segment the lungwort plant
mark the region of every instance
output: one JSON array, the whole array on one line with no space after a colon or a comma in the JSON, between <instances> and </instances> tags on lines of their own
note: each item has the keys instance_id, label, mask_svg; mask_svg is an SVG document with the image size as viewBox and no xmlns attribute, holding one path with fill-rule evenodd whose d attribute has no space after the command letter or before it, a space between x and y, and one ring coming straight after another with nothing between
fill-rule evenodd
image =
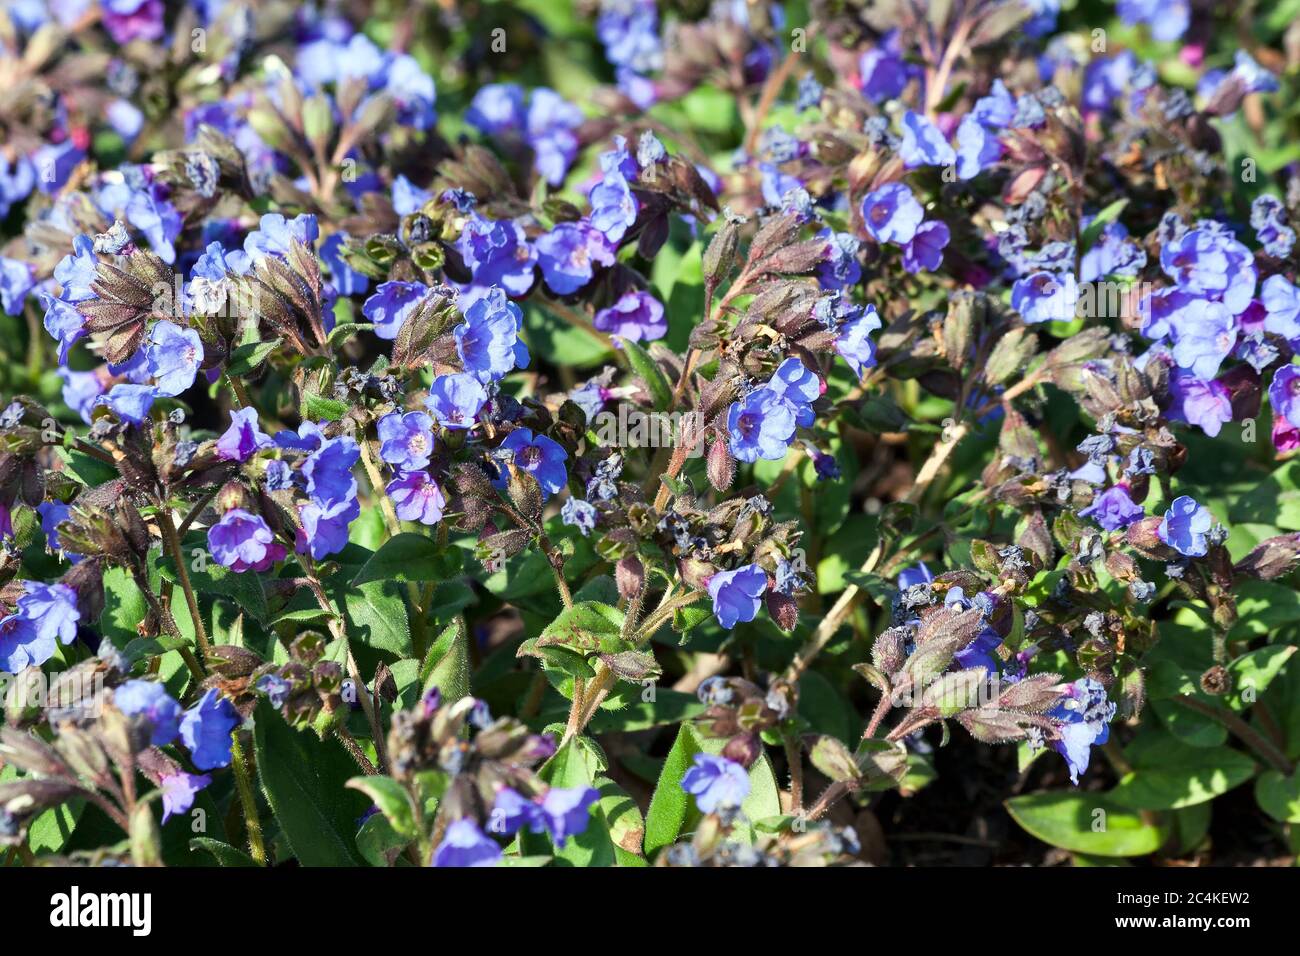
<instances>
[{"instance_id":1,"label":"lungwort plant","mask_svg":"<svg viewBox=\"0 0 1300 956\"><path fill-rule=\"evenodd\" d=\"M751 866L972 860L1048 863L1129 857L1218 862L1293 856L1300 813L1299 443L1300 4L1025 0L736 2L608 0L425 3L256 0L10 0L0 12L0 544L0 862L14 864Z\"/></svg>"}]
</instances>

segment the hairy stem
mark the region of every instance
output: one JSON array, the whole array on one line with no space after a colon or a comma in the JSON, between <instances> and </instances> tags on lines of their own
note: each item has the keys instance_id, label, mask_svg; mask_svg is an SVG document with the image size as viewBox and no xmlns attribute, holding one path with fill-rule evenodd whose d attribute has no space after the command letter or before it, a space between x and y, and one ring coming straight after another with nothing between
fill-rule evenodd
<instances>
[{"instance_id":1,"label":"hairy stem","mask_svg":"<svg viewBox=\"0 0 1300 956\"><path fill-rule=\"evenodd\" d=\"M256 801L246 760L237 733L232 736L232 764L246 829L251 857L260 865L266 865L267 859Z\"/></svg>"}]
</instances>

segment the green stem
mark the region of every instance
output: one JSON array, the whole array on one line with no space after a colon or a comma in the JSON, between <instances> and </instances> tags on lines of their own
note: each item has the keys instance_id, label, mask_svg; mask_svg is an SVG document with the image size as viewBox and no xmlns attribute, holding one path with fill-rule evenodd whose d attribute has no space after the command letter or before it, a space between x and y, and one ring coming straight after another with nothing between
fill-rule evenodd
<instances>
[{"instance_id":1,"label":"green stem","mask_svg":"<svg viewBox=\"0 0 1300 956\"><path fill-rule=\"evenodd\" d=\"M251 783L249 771L237 733L232 736L232 766L243 813L251 856L258 865L265 866L267 861L260 821L257 810L255 795Z\"/></svg>"}]
</instances>

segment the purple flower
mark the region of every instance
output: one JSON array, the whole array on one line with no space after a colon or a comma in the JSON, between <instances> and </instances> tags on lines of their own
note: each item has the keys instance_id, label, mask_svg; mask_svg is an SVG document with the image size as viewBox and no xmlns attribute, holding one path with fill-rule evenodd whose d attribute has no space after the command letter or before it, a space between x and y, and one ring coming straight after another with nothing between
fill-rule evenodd
<instances>
[{"instance_id":1,"label":"purple flower","mask_svg":"<svg viewBox=\"0 0 1300 956\"><path fill-rule=\"evenodd\" d=\"M1023 30L1027 36L1035 38L1046 36L1055 30L1061 4L1059 0L1022 0L1023 4L1031 11L1031 18L1023 24Z\"/></svg>"},{"instance_id":2,"label":"purple flower","mask_svg":"<svg viewBox=\"0 0 1300 956\"><path fill-rule=\"evenodd\" d=\"M209 770L229 766L231 759L231 733L243 722L232 703L214 688L208 690L202 699L185 713L180 725L180 738L190 752L194 765L201 770Z\"/></svg>"},{"instance_id":3,"label":"purple flower","mask_svg":"<svg viewBox=\"0 0 1300 956\"><path fill-rule=\"evenodd\" d=\"M1056 274L1045 272L1036 272L1015 282L1012 288L1011 303L1028 325L1051 321L1071 321L1075 316L1078 299L1078 289L1074 274L1067 272Z\"/></svg>"},{"instance_id":4,"label":"purple flower","mask_svg":"<svg viewBox=\"0 0 1300 956\"><path fill-rule=\"evenodd\" d=\"M327 509L337 504L355 501L359 484L352 470L359 458L360 452L356 441L346 435L322 441L321 447L307 457L301 469L306 481L306 491L313 502Z\"/></svg>"},{"instance_id":5,"label":"purple flower","mask_svg":"<svg viewBox=\"0 0 1300 956\"><path fill-rule=\"evenodd\" d=\"M70 138L56 144L48 143L43 145L31 154L31 163L39 173L36 182L37 187L47 195L53 195L59 192L67 183L72 172L85 158L85 152Z\"/></svg>"},{"instance_id":6,"label":"purple flower","mask_svg":"<svg viewBox=\"0 0 1300 956\"><path fill-rule=\"evenodd\" d=\"M1290 256L1296 240L1296 233L1286 222L1285 208L1281 200L1270 194L1264 194L1257 197L1252 204L1250 220L1252 226L1256 231L1256 238L1266 254L1279 259L1284 259Z\"/></svg>"},{"instance_id":7,"label":"purple flower","mask_svg":"<svg viewBox=\"0 0 1300 956\"><path fill-rule=\"evenodd\" d=\"M1160 264L1165 273L1185 292L1221 301L1235 316L1246 309L1254 295L1257 277L1253 256L1247 248L1222 229L1202 226L1166 242L1161 251Z\"/></svg>"},{"instance_id":8,"label":"purple flower","mask_svg":"<svg viewBox=\"0 0 1300 956\"><path fill-rule=\"evenodd\" d=\"M81 616L77 606L77 595L70 587L57 583L48 585L32 581L24 581L25 593L17 600L16 613L23 615L34 627L38 639L58 642L67 645L76 640L78 622Z\"/></svg>"},{"instance_id":9,"label":"purple flower","mask_svg":"<svg viewBox=\"0 0 1300 956\"><path fill-rule=\"evenodd\" d=\"M57 649L53 638L42 638L28 616L19 612L0 618L0 670L15 674L29 666L40 666L53 656ZM3 537L12 537L12 527L1 529L10 532Z\"/></svg>"},{"instance_id":10,"label":"purple flower","mask_svg":"<svg viewBox=\"0 0 1300 956\"><path fill-rule=\"evenodd\" d=\"M908 110L904 115L902 122L902 137L899 153L907 169L928 165L935 166L947 166L956 162L956 153L936 125L923 115Z\"/></svg>"},{"instance_id":11,"label":"purple flower","mask_svg":"<svg viewBox=\"0 0 1300 956\"><path fill-rule=\"evenodd\" d=\"M752 621L757 615L764 595L768 588L768 575L760 566L749 564L733 570L717 572L708 579L707 589L713 602L713 613L723 628L730 630L737 624Z\"/></svg>"},{"instance_id":12,"label":"purple flower","mask_svg":"<svg viewBox=\"0 0 1300 956\"><path fill-rule=\"evenodd\" d=\"M598 330L633 341L653 341L664 337L668 330L664 307L651 293L643 290L628 290L613 305L597 312L592 325Z\"/></svg>"},{"instance_id":13,"label":"purple flower","mask_svg":"<svg viewBox=\"0 0 1300 956\"><path fill-rule=\"evenodd\" d=\"M582 498L572 498L567 499L561 509L561 520L565 525L577 527L585 538L595 528L598 516L596 507Z\"/></svg>"},{"instance_id":14,"label":"purple flower","mask_svg":"<svg viewBox=\"0 0 1300 956\"><path fill-rule=\"evenodd\" d=\"M859 86L865 96L874 102L897 98L906 86L912 71L902 56L897 33L895 30L885 37L877 47L862 54L858 63Z\"/></svg>"},{"instance_id":15,"label":"purple flower","mask_svg":"<svg viewBox=\"0 0 1300 956\"><path fill-rule=\"evenodd\" d=\"M104 405L110 408L123 423L135 426L143 424L149 417L149 412L158 393L154 386L123 383L118 383L107 394L99 397L96 401L96 405Z\"/></svg>"},{"instance_id":16,"label":"purple flower","mask_svg":"<svg viewBox=\"0 0 1300 956\"><path fill-rule=\"evenodd\" d=\"M503 855L499 845L484 834L472 818L461 818L448 825L443 840L433 853L432 863L433 867L466 867L495 866Z\"/></svg>"},{"instance_id":17,"label":"purple flower","mask_svg":"<svg viewBox=\"0 0 1300 956\"><path fill-rule=\"evenodd\" d=\"M388 281L379 285L373 294L366 299L362 307L363 315L375 326L374 333L382 339L391 340L396 338L404 322L429 292L429 287L419 282Z\"/></svg>"},{"instance_id":18,"label":"purple flower","mask_svg":"<svg viewBox=\"0 0 1300 956\"><path fill-rule=\"evenodd\" d=\"M1115 531L1126 527L1144 516L1143 508L1132 501L1126 484L1119 483L1106 490L1094 500L1093 504L1079 512L1080 517L1092 517L1105 531Z\"/></svg>"},{"instance_id":19,"label":"purple flower","mask_svg":"<svg viewBox=\"0 0 1300 956\"><path fill-rule=\"evenodd\" d=\"M164 11L162 0L103 0L103 25L115 42L124 45L136 39L155 41L164 36Z\"/></svg>"},{"instance_id":20,"label":"purple flower","mask_svg":"<svg viewBox=\"0 0 1300 956\"><path fill-rule=\"evenodd\" d=\"M178 326L166 319L156 322L152 329L146 348L146 355L149 371L161 395L178 396L192 385L204 356L204 350L200 337L194 329Z\"/></svg>"},{"instance_id":21,"label":"purple flower","mask_svg":"<svg viewBox=\"0 0 1300 956\"><path fill-rule=\"evenodd\" d=\"M835 342L835 350L851 367L859 379L865 374L866 370L877 365L875 356L876 344L870 337L870 333L881 328L882 324L874 305L867 305L862 312L839 327Z\"/></svg>"},{"instance_id":22,"label":"purple flower","mask_svg":"<svg viewBox=\"0 0 1300 956\"><path fill-rule=\"evenodd\" d=\"M455 247L473 277L474 284L481 287L500 286L511 296L523 296L530 290L534 281L534 268L538 260L536 248L526 240L522 227L512 220L489 220L474 212L466 221Z\"/></svg>"},{"instance_id":23,"label":"purple flower","mask_svg":"<svg viewBox=\"0 0 1300 956\"><path fill-rule=\"evenodd\" d=\"M603 234L586 219L575 222L561 222L536 241L537 255L547 286L558 295L569 295L587 284L592 278L594 265L612 266L614 262L614 251Z\"/></svg>"},{"instance_id":24,"label":"purple flower","mask_svg":"<svg viewBox=\"0 0 1300 956\"><path fill-rule=\"evenodd\" d=\"M35 270L29 263L0 256L0 305L8 315L15 316L20 315L28 295L35 286Z\"/></svg>"},{"instance_id":25,"label":"purple flower","mask_svg":"<svg viewBox=\"0 0 1300 956\"><path fill-rule=\"evenodd\" d=\"M731 405L728 414L729 449L736 459L743 462L752 462L758 459L779 460L784 458L796 431L797 409L769 387L763 386L753 390L743 399Z\"/></svg>"},{"instance_id":26,"label":"purple flower","mask_svg":"<svg viewBox=\"0 0 1300 956\"><path fill-rule=\"evenodd\" d=\"M383 416L377 423L381 459L399 471L404 471L424 468L428 465L433 447L432 421L427 413L415 411L404 413L394 412Z\"/></svg>"},{"instance_id":27,"label":"purple flower","mask_svg":"<svg viewBox=\"0 0 1300 956\"><path fill-rule=\"evenodd\" d=\"M1175 371L1170 375L1169 383L1170 405L1166 413L1171 420L1188 422L1199 427L1210 437L1218 436L1222 425L1232 420L1231 396L1227 387L1219 381L1199 378L1193 372Z\"/></svg>"},{"instance_id":28,"label":"purple flower","mask_svg":"<svg viewBox=\"0 0 1300 956\"><path fill-rule=\"evenodd\" d=\"M635 177L637 169L626 148L623 139L619 136L617 149L603 154L600 160L604 177L590 190L589 199L592 209L590 219L593 226L605 235L611 243L617 243L635 222L638 210L638 203L631 190L629 179Z\"/></svg>"},{"instance_id":29,"label":"purple flower","mask_svg":"<svg viewBox=\"0 0 1300 956\"><path fill-rule=\"evenodd\" d=\"M703 813L712 813L720 809L738 809L750 793L751 786L748 773L742 765L727 758L700 752L694 755L693 766L686 771L681 780L681 789L695 797L697 807Z\"/></svg>"},{"instance_id":30,"label":"purple flower","mask_svg":"<svg viewBox=\"0 0 1300 956\"><path fill-rule=\"evenodd\" d=\"M494 286L471 304L465 312L466 321L455 327L454 334L457 350L466 371L472 373L483 383L499 379L516 367L525 367L529 360L528 347L518 338L522 325L522 313L518 305L508 299L503 289Z\"/></svg>"},{"instance_id":31,"label":"purple flower","mask_svg":"<svg viewBox=\"0 0 1300 956\"><path fill-rule=\"evenodd\" d=\"M924 211L907 186L902 183L895 182L879 187L864 197L861 206L861 213L866 229L877 242L904 245L913 238L924 217Z\"/></svg>"},{"instance_id":32,"label":"purple flower","mask_svg":"<svg viewBox=\"0 0 1300 956\"><path fill-rule=\"evenodd\" d=\"M439 486L426 471L418 470L401 475L386 486L385 490L394 503L398 519L413 521L432 526L443 518L446 505L446 500Z\"/></svg>"},{"instance_id":33,"label":"purple flower","mask_svg":"<svg viewBox=\"0 0 1300 956\"><path fill-rule=\"evenodd\" d=\"M250 407L231 411L231 424L227 430L216 442L216 451L219 458L241 462L245 462L259 450L272 447L275 443L270 436L261 431L258 421L257 409Z\"/></svg>"},{"instance_id":34,"label":"purple flower","mask_svg":"<svg viewBox=\"0 0 1300 956\"><path fill-rule=\"evenodd\" d=\"M471 428L487 399L487 394L483 386L474 376L466 373L437 376L432 383L425 403L438 423L444 428L458 430Z\"/></svg>"},{"instance_id":35,"label":"purple flower","mask_svg":"<svg viewBox=\"0 0 1300 956\"><path fill-rule=\"evenodd\" d=\"M914 274L924 270L931 271L938 269L942 263L944 249L950 241L950 230L943 221L933 220L922 224L903 249L903 265L906 271Z\"/></svg>"},{"instance_id":36,"label":"purple flower","mask_svg":"<svg viewBox=\"0 0 1300 956\"><path fill-rule=\"evenodd\" d=\"M1289 364L1278 369L1269 388L1269 398L1275 419L1280 418L1284 419L1296 428L1300 428L1300 367Z\"/></svg>"},{"instance_id":37,"label":"purple flower","mask_svg":"<svg viewBox=\"0 0 1300 956\"><path fill-rule=\"evenodd\" d=\"M508 453L507 460L536 479L541 488L544 499L559 492L567 482L566 462L568 455L558 443L544 435L535 435L529 428L518 428L508 434L499 447L500 452Z\"/></svg>"},{"instance_id":38,"label":"purple flower","mask_svg":"<svg viewBox=\"0 0 1300 956\"><path fill-rule=\"evenodd\" d=\"M6 218L13 205L25 199L35 187L36 177L32 163L24 156L20 154L14 161L12 167L6 154L0 151L0 219Z\"/></svg>"},{"instance_id":39,"label":"purple flower","mask_svg":"<svg viewBox=\"0 0 1300 956\"><path fill-rule=\"evenodd\" d=\"M1214 520L1209 510L1189 496L1180 496L1173 501L1157 529L1159 539L1186 557L1204 556L1208 550L1207 535Z\"/></svg>"},{"instance_id":40,"label":"purple flower","mask_svg":"<svg viewBox=\"0 0 1300 956\"><path fill-rule=\"evenodd\" d=\"M130 717L141 717L150 729L150 741L153 746L161 747L170 744L178 735L182 712L180 705L172 698L161 683L143 680L128 680L114 691L113 701L118 710Z\"/></svg>"},{"instance_id":41,"label":"purple flower","mask_svg":"<svg viewBox=\"0 0 1300 956\"><path fill-rule=\"evenodd\" d=\"M253 571L260 572L268 570L272 565L285 557L285 548L275 541L273 533L262 517L235 507L225 512L217 523L208 529L208 546L213 558L219 564L236 572Z\"/></svg>"},{"instance_id":42,"label":"purple flower","mask_svg":"<svg viewBox=\"0 0 1300 956\"><path fill-rule=\"evenodd\" d=\"M1116 704L1108 700L1105 688L1095 679L1086 677L1072 682L1061 699L1047 714L1057 725L1058 736L1051 744L1066 760L1072 783L1077 785L1079 776L1088 768L1091 747L1105 744L1109 736L1109 723L1114 718L1117 708Z\"/></svg>"},{"instance_id":43,"label":"purple flower","mask_svg":"<svg viewBox=\"0 0 1300 956\"><path fill-rule=\"evenodd\" d=\"M183 772L177 772L163 777L159 784L162 795L164 812L162 822L165 823L171 816L188 812L192 808L196 794L211 783L211 775L196 775Z\"/></svg>"}]
</instances>

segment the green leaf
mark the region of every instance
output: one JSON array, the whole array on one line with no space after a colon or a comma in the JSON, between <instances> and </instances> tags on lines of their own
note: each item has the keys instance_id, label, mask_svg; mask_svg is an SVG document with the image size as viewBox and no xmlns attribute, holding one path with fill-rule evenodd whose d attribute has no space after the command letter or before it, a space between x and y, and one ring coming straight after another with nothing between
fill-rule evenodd
<instances>
[{"instance_id":1,"label":"green leaf","mask_svg":"<svg viewBox=\"0 0 1300 956\"><path fill-rule=\"evenodd\" d=\"M391 655L399 658L412 656L412 648L407 609L401 587L391 581L372 581L358 587L350 587L343 591L341 603L348 625L348 631L355 644L383 653L379 656Z\"/></svg>"},{"instance_id":2,"label":"green leaf","mask_svg":"<svg viewBox=\"0 0 1300 956\"><path fill-rule=\"evenodd\" d=\"M360 853L371 866L378 867L389 867L388 855L393 851L401 849L410 844L410 840L396 832L387 818L382 814L374 814L363 823L357 833L356 842Z\"/></svg>"},{"instance_id":3,"label":"green leaf","mask_svg":"<svg viewBox=\"0 0 1300 956\"><path fill-rule=\"evenodd\" d=\"M248 854L227 843L208 837L195 837L190 840L189 844L192 851L203 851L209 854L221 868L261 868Z\"/></svg>"},{"instance_id":4,"label":"green leaf","mask_svg":"<svg viewBox=\"0 0 1300 956\"><path fill-rule=\"evenodd\" d=\"M616 608L604 603L592 601L583 601L563 610L543 631L536 641L537 647L561 647L584 653L604 652L613 653L627 649L629 645L620 638L625 616Z\"/></svg>"},{"instance_id":5,"label":"green leaf","mask_svg":"<svg viewBox=\"0 0 1300 956\"><path fill-rule=\"evenodd\" d=\"M595 785L601 794L599 808L604 817L618 864L624 866L642 867L648 865L642 854L645 825L644 818L636 802L609 777L599 776L595 780Z\"/></svg>"},{"instance_id":6,"label":"green leaf","mask_svg":"<svg viewBox=\"0 0 1300 956\"><path fill-rule=\"evenodd\" d=\"M469 640L463 617L458 615L443 631L428 651L420 668L421 685L425 693L434 686L438 687L444 703L452 703L468 695L470 690Z\"/></svg>"},{"instance_id":7,"label":"green leaf","mask_svg":"<svg viewBox=\"0 0 1300 956\"><path fill-rule=\"evenodd\" d=\"M1256 765L1247 755L1228 747L1200 747L1187 745L1160 731L1146 730L1124 751L1134 770L1126 774L1108 796L1115 803L1137 810L1156 810L1177 809L1205 802L1247 781L1255 774Z\"/></svg>"},{"instance_id":8,"label":"green leaf","mask_svg":"<svg viewBox=\"0 0 1300 956\"><path fill-rule=\"evenodd\" d=\"M227 374L234 377L245 376L252 372L259 366L281 345L283 340L278 338L270 341L255 341L239 345L231 352L228 366L226 370Z\"/></svg>"},{"instance_id":9,"label":"green leaf","mask_svg":"<svg viewBox=\"0 0 1300 956\"><path fill-rule=\"evenodd\" d=\"M1260 807L1270 816L1281 822L1300 823L1300 771L1294 772L1288 777L1276 770L1270 769L1261 774L1255 783L1255 796Z\"/></svg>"},{"instance_id":10,"label":"green leaf","mask_svg":"<svg viewBox=\"0 0 1300 956\"><path fill-rule=\"evenodd\" d=\"M1250 707L1267 688L1278 675L1297 648L1291 645L1270 645L1245 654L1233 660L1227 668L1233 679L1231 692L1226 702L1233 710L1242 711Z\"/></svg>"},{"instance_id":11,"label":"green leaf","mask_svg":"<svg viewBox=\"0 0 1300 956\"><path fill-rule=\"evenodd\" d=\"M1014 797L1004 802L1007 810L1021 827L1043 842L1071 851L1102 857L1122 857L1141 856L1156 852L1173 832L1170 824L1163 816L1150 823L1144 821L1138 812L1116 804L1099 794L1073 791L1049 791Z\"/></svg>"},{"instance_id":12,"label":"green leaf","mask_svg":"<svg viewBox=\"0 0 1300 956\"><path fill-rule=\"evenodd\" d=\"M638 342L628 339L620 339L625 354L633 371L645 384L653 400L653 407L659 411L664 411L671 405L673 390L661 368Z\"/></svg>"},{"instance_id":13,"label":"green leaf","mask_svg":"<svg viewBox=\"0 0 1300 956\"><path fill-rule=\"evenodd\" d=\"M356 866L364 863L355 845L356 821L369 805L364 796L345 787L356 771L356 765L337 740L321 741L313 732L293 730L267 701L260 702L255 713L254 739L260 783L284 835L296 857L304 866Z\"/></svg>"},{"instance_id":14,"label":"green leaf","mask_svg":"<svg viewBox=\"0 0 1300 956\"><path fill-rule=\"evenodd\" d=\"M387 540L365 563L351 581L355 587L377 580L389 580L401 583L440 581L459 572L459 554L448 555L432 538L416 533L402 532Z\"/></svg>"},{"instance_id":15,"label":"green leaf","mask_svg":"<svg viewBox=\"0 0 1300 956\"><path fill-rule=\"evenodd\" d=\"M415 821L414 810L407 792L400 783L390 777L381 775L354 777L346 783L348 787L362 792L367 795L388 821L396 834L408 840L414 840L419 836Z\"/></svg>"},{"instance_id":16,"label":"green leaf","mask_svg":"<svg viewBox=\"0 0 1300 956\"><path fill-rule=\"evenodd\" d=\"M301 414L304 419L337 421L341 420L351 407L345 402L327 398L321 395L311 392L303 392Z\"/></svg>"},{"instance_id":17,"label":"green leaf","mask_svg":"<svg viewBox=\"0 0 1300 956\"><path fill-rule=\"evenodd\" d=\"M695 755L704 749L699 733L692 724L683 723L662 768L647 812L644 845L646 855L651 856L675 842L685 821L692 798L681 787L682 777L691 766Z\"/></svg>"}]
</instances>

